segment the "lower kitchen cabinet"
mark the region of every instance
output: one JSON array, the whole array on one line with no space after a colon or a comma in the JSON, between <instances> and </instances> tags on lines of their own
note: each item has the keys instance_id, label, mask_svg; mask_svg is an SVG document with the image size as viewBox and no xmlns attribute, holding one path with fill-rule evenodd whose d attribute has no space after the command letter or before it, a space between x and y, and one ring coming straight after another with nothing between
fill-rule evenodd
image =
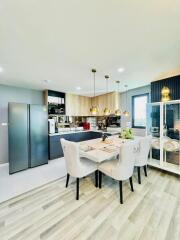
<instances>
[{"instance_id":1,"label":"lower kitchen cabinet","mask_svg":"<svg viewBox=\"0 0 180 240\"><path fill-rule=\"evenodd\" d=\"M90 131L86 132L79 132L75 133L63 134L51 136L49 136L49 158L50 160L58 158L63 157L63 152L61 144L60 139L63 138L70 141L79 142L93 139L100 138L101 138L102 134L101 132L97 132ZM106 134L109 135L111 134Z\"/></svg>"}]
</instances>

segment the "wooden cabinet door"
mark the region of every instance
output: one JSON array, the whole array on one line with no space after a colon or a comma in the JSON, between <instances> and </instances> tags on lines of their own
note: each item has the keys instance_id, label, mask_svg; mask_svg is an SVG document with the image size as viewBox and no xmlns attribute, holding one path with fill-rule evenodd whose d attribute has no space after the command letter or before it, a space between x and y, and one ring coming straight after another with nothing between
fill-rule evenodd
<instances>
[{"instance_id":1,"label":"wooden cabinet door","mask_svg":"<svg viewBox=\"0 0 180 240\"><path fill-rule=\"evenodd\" d=\"M81 95L69 94L70 93L66 94L66 115L73 116L88 116L90 115L91 99L90 97L80 96Z\"/></svg>"},{"instance_id":2,"label":"wooden cabinet door","mask_svg":"<svg viewBox=\"0 0 180 240\"><path fill-rule=\"evenodd\" d=\"M99 109L99 114L98 112L97 116L103 116L105 107L107 107L111 110L111 114L115 113L115 110L119 108L120 102L119 97L119 93L115 92L110 92L112 93L105 94L91 98L91 97L82 96L73 94L66 93L66 115L71 116L91 116L90 109L92 105L96 105Z\"/></svg>"},{"instance_id":3,"label":"wooden cabinet door","mask_svg":"<svg viewBox=\"0 0 180 240\"><path fill-rule=\"evenodd\" d=\"M99 116L103 116L104 114L104 110L107 106L111 111L111 114L115 113L115 110L119 108L120 102L120 94L116 92L112 92L110 93L97 96L94 98L92 98L92 104L97 106L99 109L98 117Z\"/></svg>"}]
</instances>

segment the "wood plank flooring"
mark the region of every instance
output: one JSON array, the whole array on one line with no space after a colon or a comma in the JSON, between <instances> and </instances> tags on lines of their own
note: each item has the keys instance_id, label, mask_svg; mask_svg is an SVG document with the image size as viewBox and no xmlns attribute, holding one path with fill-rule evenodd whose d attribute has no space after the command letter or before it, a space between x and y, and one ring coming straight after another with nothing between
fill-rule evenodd
<instances>
[{"instance_id":1,"label":"wood plank flooring","mask_svg":"<svg viewBox=\"0 0 180 240\"><path fill-rule=\"evenodd\" d=\"M94 175L80 180L80 201L75 201L75 183L71 183L67 189L65 187L65 179L61 179L5 202L0 205L0 240L68 240L72 239L85 240L101 240L122 239L129 240L133 239L138 240L180 240L180 180L178 177L149 168L147 178L142 174L142 184L138 185L136 176L133 177L135 192L131 192L128 180L123 184L124 202L123 206L119 202L119 191L117 182L105 176L103 178L101 191L94 187Z\"/></svg>"}]
</instances>

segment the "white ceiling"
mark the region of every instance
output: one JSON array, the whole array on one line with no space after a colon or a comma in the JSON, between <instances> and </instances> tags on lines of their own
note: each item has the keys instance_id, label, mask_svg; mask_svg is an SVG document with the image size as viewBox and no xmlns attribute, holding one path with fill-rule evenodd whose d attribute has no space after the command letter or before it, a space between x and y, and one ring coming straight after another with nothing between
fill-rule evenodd
<instances>
[{"instance_id":1,"label":"white ceiling","mask_svg":"<svg viewBox=\"0 0 180 240\"><path fill-rule=\"evenodd\" d=\"M4 70L0 75L0 83L36 89L43 89L48 88L60 91L77 92L75 88L79 85L83 89L77 93L88 95L92 95L93 85L92 77L90 69L94 66L97 70L97 92L100 93L104 92L105 86L104 74L108 74L111 76L109 89L114 90L116 86L114 81L121 80L120 90L124 91L124 84L128 84L129 89L141 86L148 84L166 72L175 71L180 69L180 0L153 0L149 1L141 0L38 0L0 0L0 65ZM120 67L126 68L122 74L116 70ZM49 84L44 84L42 80L50 80Z\"/></svg>"}]
</instances>

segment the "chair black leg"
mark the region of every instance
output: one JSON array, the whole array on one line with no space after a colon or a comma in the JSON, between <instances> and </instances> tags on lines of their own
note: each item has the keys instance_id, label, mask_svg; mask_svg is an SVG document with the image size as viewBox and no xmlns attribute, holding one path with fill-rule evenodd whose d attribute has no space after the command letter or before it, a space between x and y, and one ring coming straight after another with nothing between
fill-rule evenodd
<instances>
[{"instance_id":1,"label":"chair black leg","mask_svg":"<svg viewBox=\"0 0 180 240\"><path fill-rule=\"evenodd\" d=\"M147 166L145 166L147 165L143 166L145 175L147 178Z\"/></svg>"},{"instance_id":2,"label":"chair black leg","mask_svg":"<svg viewBox=\"0 0 180 240\"><path fill-rule=\"evenodd\" d=\"M132 177L129 178L131 189L131 191L134 192L133 184Z\"/></svg>"},{"instance_id":3,"label":"chair black leg","mask_svg":"<svg viewBox=\"0 0 180 240\"><path fill-rule=\"evenodd\" d=\"M123 196L122 185L122 181L119 181L119 185L120 199L120 203L123 204Z\"/></svg>"},{"instance_id":4,"label":"chair black leg","mask_svg":"<svg viewBox=\"0 0 180 240\"><path fill-rule=\"evenodd\" d=\"M76 200L79 200L79 178L77 178L76 183Z\"/></svg>"},{"instance_id":5,"label":"chair black leg","mask_svg":"<svg viewBox=\"0 0 180 240\"><path fill-rule=\"evenodd\" d=\"M101 188L102 182L102 172L99 171L99 188Z\"/></svg>"},{"instance_id":6,"label":"chair black leg","mask_svg":"<svg viewBox=\"0 0 180 240\"><path fill-rule=\"evenodd\" d=\"M141 178L140 167L138 167L138 183L141 184Z\"/></svg>"},{"instance_id":7,"label":"chair black leg","mask_svg":"<svg viewBox=\"0 0 180 240\"><path fill-rule=\"evenodd\" d=\"M97 189L98 185L98 170L96 170L95 173L95 186Z\"/></svg>"},{"instance_id":8,"label":"chair black leg","mask_svg":"<svg viewBox=\"0 0 180 240\"><path fill-rule=\"evenodd\" d=\"M68 187L69 179L70 176L67 172L66 183L66 189Z\"/></svg>"}]
</instances>

